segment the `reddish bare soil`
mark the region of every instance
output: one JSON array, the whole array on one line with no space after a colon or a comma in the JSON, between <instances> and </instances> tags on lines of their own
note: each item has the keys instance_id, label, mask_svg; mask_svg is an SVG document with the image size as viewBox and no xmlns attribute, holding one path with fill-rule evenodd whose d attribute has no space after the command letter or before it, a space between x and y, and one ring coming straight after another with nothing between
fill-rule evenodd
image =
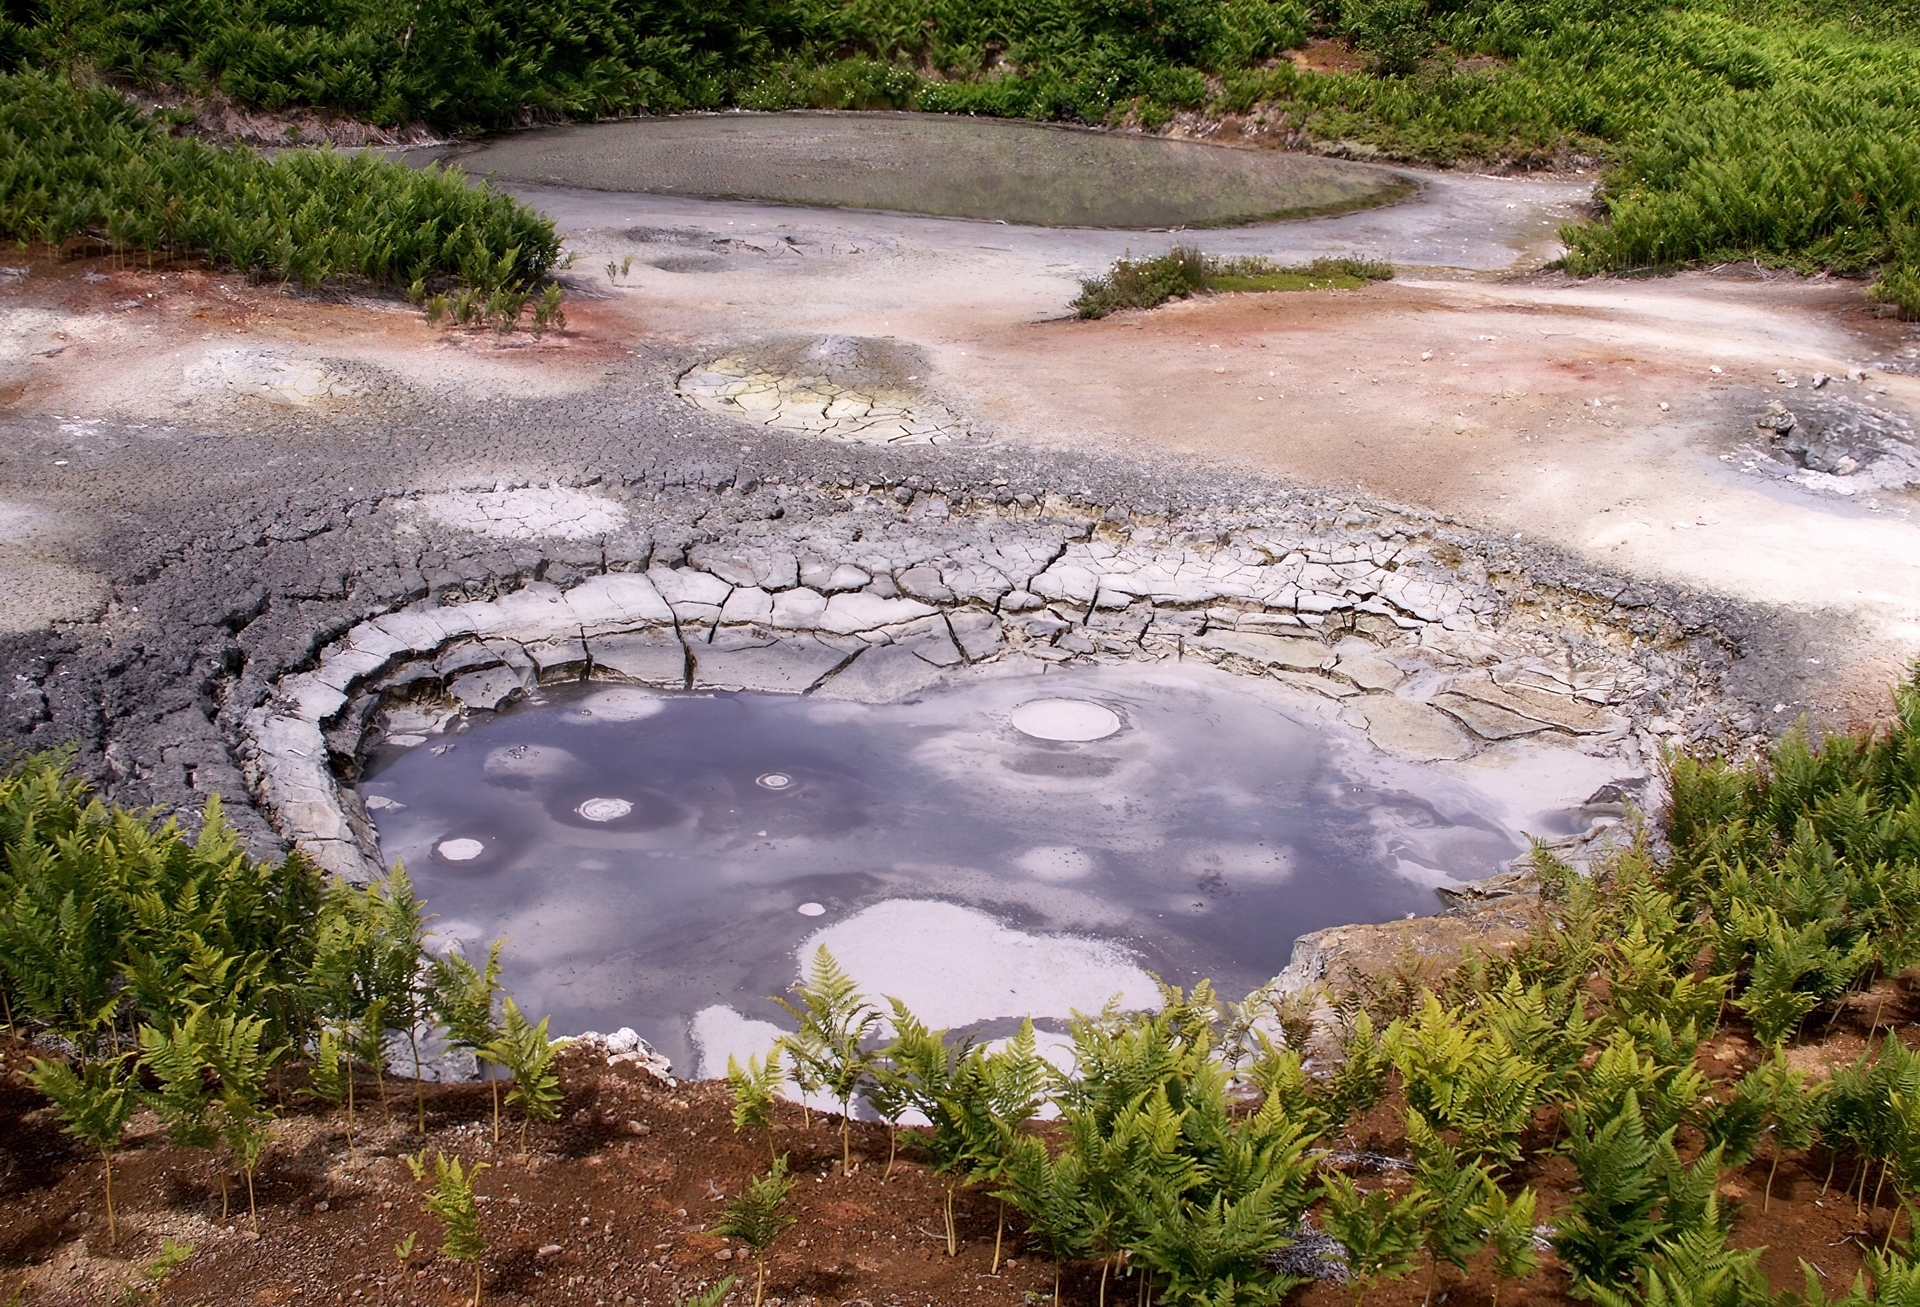
<instances>
[{"instance_id":1,"label":"reddish bare soil","mask_svg":"<svg viewBox=\"0 0 1920 1307\"><path fill-rule=\"evenodd\" d=\"M148 1301L179 1304L357 1303L441 1307L463 1301L468 1273L437 1255L438 1235L401 1155L425 1147L492 1164L479 1178L487 1301L668 1306L733 1272L743 1281L731 1302L751 1302L752 1263L709 1229L723 1201L769 1164L766 1135L733 1131L725 1083L664 1084L630 1067L607 1068L577 1052L563 1058L564 1113L559 1123L534 1129L522 1155L513 1122L495 1147L488 1090L481 1085L424 1086L427 1135L416 1135L412 1084L389 1082L390 1124L369 1078L362 1086L355 1148L349 1154L343 1112L317 1110L295 1093L256 1182L257 1222L247 1219L244 1183L230 1175L233 1211L224 1219L213 1157L167 1146L151 1114L137 1118L114 1168L119 1244L109 1247L100 1201L101 1162L60 1135L43 1102L24 1082L25 1048L9 1041L0 1064L0 1303L61 1305L118 1302L170 1237L196 1249ZM937 1304L1023 1305L1052 1294L1055 1269L1007 1228L1001 1272L992 1274L996 1202L965 1190L955 1200L962 1247L949 1259L940 1233L944 1180L929 1173L908 1132L889 1176L885 1128L856 1122L852 1175L840 1176L838 1121L782 1106L772 1138L799 1178L789 1207L800 1219L777 1242L767 1264L767 1300L789 1307L932 1307ZM1725 1176L1720 1193L1736 1209L1735 1244L1767 1247L1761 1263L1778 1288L1799 1287L1803 1258L1838 1289L1886 1235L1892 1204L1855 1209L1853 1164L1843 1160L1823 1192L1830 1158L1820 1151L1783 1160L1766 1202L1767 1158ZM1889 986L1859 997L1824 1038L1792 1053L1809 1072L1854 1060L1874 1024L1912 1031L1913 994ZM1540 1191L1540 1221L1553 1223L1575 1178L1568 1163L1549 1154L1559 1123L1543 1111L1527 1144L1534 1161L1513 1178ZM1349 1147L1390 1155L1405 1154L1398 1104L1390 1100L1349 1131ZM1700 1051L1699 1066L1723 1086L1758 1063L1758 1048L1726 1032ZM1568 1304L1566 1276L1549 1255L1535 1278L1501 1289L1506 1304ZM1459 1307L1492 1307L1494 1282L1479 1271L1463 1279L1443 1271L1438 1290ZM1368 1292L1383 1307L1410 1307L1428 1296L1428 1271ZM1066 1267L1061 1302L1086 1307L1099 1301L1098 1267ZM1291 1307L1342 1307L1351 1290L1329 1282L1294 1291ZM1360 1171L1362 1186L1404 1186L1403 1173ZM1124 1277L1107 1290L1115 1305L1134 1300L1137 1282ZM394 1250L410 1231L419 1237L404 1266Z\"/></svg>"}]
</instances>

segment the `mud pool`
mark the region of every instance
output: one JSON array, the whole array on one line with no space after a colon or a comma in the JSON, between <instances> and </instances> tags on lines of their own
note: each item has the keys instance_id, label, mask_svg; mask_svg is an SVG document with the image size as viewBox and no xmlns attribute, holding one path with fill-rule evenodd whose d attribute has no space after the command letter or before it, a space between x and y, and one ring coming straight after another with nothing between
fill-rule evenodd
<instances>
[{"instance_id":1,"label":"mud pool","mask_svg":"<svg viewBox=\"0 0 1920 1307\"><path fill-rule=\"evenodd\" d=\"M727 1052L762 1051L799 960L824 941L872 994L897 995L934 1024L997 1034L1028 1013L1055 1021L1114 997L1150 1001L1153 974L1186 983L1205 976L1236 996L1281 970L1297 935L1330 925L1435 912L1435 884L1485 875L1524 848L1520 830L1567 829L1568 813L1525 813L1464 774L1386 759L1356 734L1260 684L1209 669L1105 670L969 681L914 702L876 707L752 693L693 694L594 685L547 690L535 702L381 745L360 790L378 827L383 858L403 860L436 914L435 931L477 950L499 935L510 939L507 983L529 1011L552 1012L556 1031L634 1027L685 1071L723 1071Z\"/></svg>"},{"instance_id":2,"label":"mud pool","mask_svg":"<svg viewBox=\"0 0 1920 1307\"><path fill-rule=\"evenodd\" d=\"M892 211L1058 227L1151 228L1219 226L1341 212L1391 202L1413 193L1414 184L1390 169L1279 151L1230 149L1201 143L982 118L931 114L794 112L709 114L519 131L455 152L452 160L470 172L509 181L607 190Z\"/></svg>"}]
</instances>

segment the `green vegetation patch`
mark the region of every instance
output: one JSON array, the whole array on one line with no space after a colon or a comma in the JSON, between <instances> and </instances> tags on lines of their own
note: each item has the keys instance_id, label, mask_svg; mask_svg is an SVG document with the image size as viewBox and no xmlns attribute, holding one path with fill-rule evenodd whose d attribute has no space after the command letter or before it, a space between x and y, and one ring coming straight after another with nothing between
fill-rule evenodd
<instances>
[{"instance_id":1,"label":"green vegetation patch","mask_svg":"<svg viewBox=\"0 0 1920 1307\"><path fill-rule=\"evenodd\" d=\"M404 7L351 0L316 7L301 0L38 0L0 17L0 67L59 69L276 109L304 106L383 123L423 120L457 131L537 120L715 108L886 108L1159 127L1177 114L1245 115L1275 139L1396 159L1553 165L1580 158L1605 158L1607 222L1568 228L1572 268L1584 272L1755 259L1774 266L1882 274L1874 295L1909 314L1920 314L1920 21L1910 3L1763 0L1154 0L749 0L699 6L680 0L428 0ZM1286 55L1319 39L1351 51L1337 72L1297 67Z\"/></svg>"},{"instance_id":2,"label":"green vegetation patch","mask_svg":"<svg viewBox=\"0 0 1920 1307\"><path fill-rule=\"evenodd\" d=\"M1175 298L1186 298L1202 292L1289 291L1324 289L1356 289L1372 281L1392 279L1392 265L1383 262L1348 258L1324 258L1299 266L1278 265L1258 256L1219 260L1191 247L1177 246L1165 254L1144 260L1118 259L1106 275L1083 281L1081 294L1071 303L1081 318L1098 319L1122 308L1151 308Z\"/></svg>"},{"instance_id":3,"label":"green vegetation patch","mask_svg":"<svg viewBox=\"0 0 1920 1307\"><path fill-rule=\"evenodd\" d=\"M287 279L312 288L346 279L407 288L417 297L433 286L461 283L487 293L531 287L559 258L559 241L551 223L524 205L454 171L409 169L376 155L294 150L273 160L243 148L221 149L170 134L168 125L105 87L80 88L63 79L27 73L0 77L0 238L205 260L257 277Z\"/></svg>"}]
</instances>

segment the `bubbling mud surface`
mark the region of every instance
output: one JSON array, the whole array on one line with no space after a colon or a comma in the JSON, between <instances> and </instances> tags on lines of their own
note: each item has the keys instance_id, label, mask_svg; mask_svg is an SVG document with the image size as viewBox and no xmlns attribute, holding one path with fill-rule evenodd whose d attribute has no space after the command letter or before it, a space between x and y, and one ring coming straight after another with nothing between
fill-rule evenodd
<instances>
[{"instance_id":1,"label":"bubbling mud surface","mask_svg":"<svg viewBox=\"0 0 1920 1307\"><path fill-rule=\"evenodd\" d=\"M1416 186L1391 170L1311 156L972 117L927 113L799 113L698 115L516 132L454 155L461 168L507 181L621 191L894 211L1041 226L1143 229L1231 225L1368 208L1406 197Z\"/></svg>"},{"instance_id":2,"label":"bubbling mud surface","mask_svg":"<svg viewBox=\"0 0 1920 1307\"><path fill-rule=\"evenodd\" d=\"M527 1010L553 1013L556 1031L632 1026L684 1070L723 1071L731 1043L752 1040L818 940L828 941L871 995L897 995L944 1024L988 1030L1025 1015L1058 1020L1122 993L1130 1003L1152 996L1151 974L1184 984L1209 976L1228 994L1255 988L1285 966L1295 936L1326 926L1437 911L1434 884L1486 875L1524 848L1521 830L1566 826L1566 813L1523 813L1497 782L1386 758L1352 730L1298 708L1286 694L1207 668L1112 669L967 680L913 702L874 706L756 693L681 693L596 685L544 691L538 703L482 716L438 746L385 747L361 784L387 860L402 859L437 915L436 930L472 949L508 936L508 983Z\"/></svg>"}]
</instances>

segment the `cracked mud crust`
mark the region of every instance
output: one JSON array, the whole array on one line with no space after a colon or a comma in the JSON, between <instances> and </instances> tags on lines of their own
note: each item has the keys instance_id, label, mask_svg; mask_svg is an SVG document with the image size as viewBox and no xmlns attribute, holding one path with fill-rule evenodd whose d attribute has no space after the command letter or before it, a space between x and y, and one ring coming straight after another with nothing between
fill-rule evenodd
<instances>
[{"instance_id":1,"label":"cracked mud crust","mask_svg":"<svg viewBox=\"0 0 1920 1307\"><path fill-rule=\"evenodd\" d=\"M1192 659L1279 681L1366 733L1384 753L1414 760L1467 759L1495 742L1536 735L1623 760L1623 774L1644 774L1658 743L1632 720L1651 717L1653 702L1704 701L1712 670L1671 621L1623 586L1583 596L1539 623L1515 605L1469 537L1429 518L1314 500L1268 510L1155 511L982 489L765 484L723 491L695 534L662 512L673 498L634 499L628 487L510 489L480 494L493 513L471 529L534 519L564 492L580 514L625 524L600 538L598 568L555 567L481 588L453 586L355 624L319 649L316 665L272 681L262 701L238 713L249 780L281 832L328 870L359 881L378 872L369 835L340 779L353 777L370 729L412 744L464 713L495 710L543 684L594 679L676 689L750 690L880 702L914 694L984 664L1002 673L1064 665ZM415 530L401 511L396 535Z\"/></svg>"}]
</instances>

